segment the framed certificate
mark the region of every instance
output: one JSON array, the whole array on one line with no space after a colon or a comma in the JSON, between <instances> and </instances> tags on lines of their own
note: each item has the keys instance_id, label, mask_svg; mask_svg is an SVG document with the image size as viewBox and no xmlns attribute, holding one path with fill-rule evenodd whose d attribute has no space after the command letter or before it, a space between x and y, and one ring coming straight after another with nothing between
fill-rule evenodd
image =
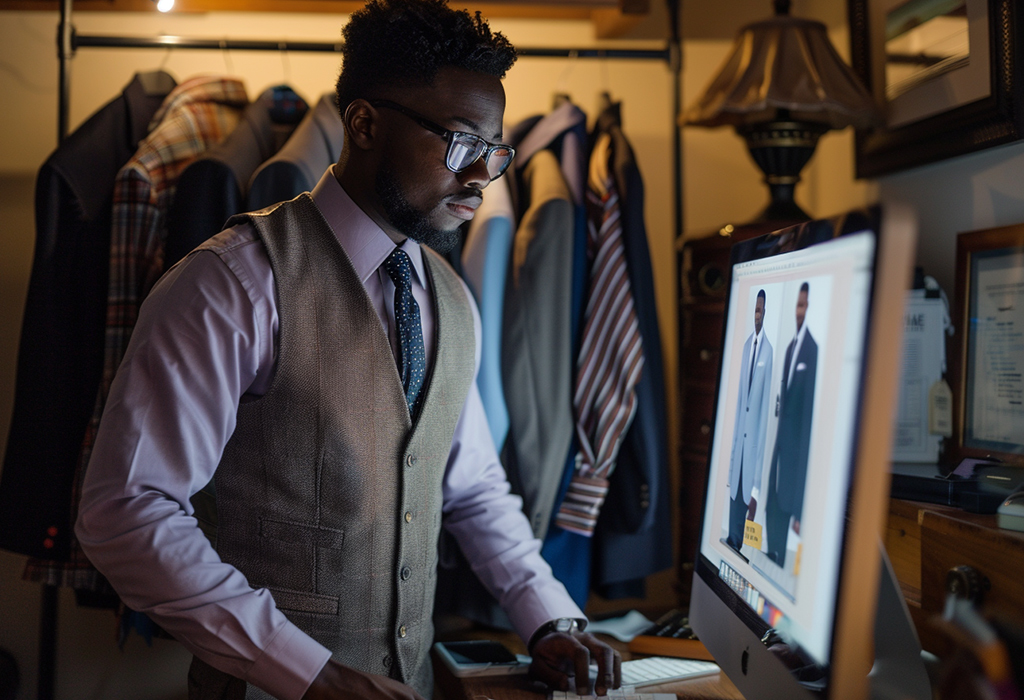
<instances>
[{"instance_id":1,"label":"framed certificate","mask_svg":"<svg viewBox=\"0 0 1024 700\"><path fill-rule=\"evenodd\" d=\"M1024 224L959 234L957 241L956 271L956 318L957 340L955 376L955 431L961 457L994 457L1008 463L1024 466Z\"/></svg>"}]
</instances>

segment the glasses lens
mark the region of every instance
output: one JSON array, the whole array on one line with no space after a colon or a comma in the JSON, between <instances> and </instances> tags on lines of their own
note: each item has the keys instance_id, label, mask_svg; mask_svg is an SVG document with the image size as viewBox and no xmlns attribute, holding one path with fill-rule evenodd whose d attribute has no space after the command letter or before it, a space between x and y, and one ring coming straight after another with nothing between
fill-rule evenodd
<instances>
[{"instance_id":1,"label":"glasses lens","mask_svg":"<svg viewBox=\"0 0 1024 700\"><path fill-rule=\"evenodd\" d=\"M502 175L508 167L511 162L515 152L511 148L505 147L497 147L492 150L486 163L489 175L492 180Z\"/></svg>"},{"instance_id":2,"label":"glasses lens","mask_svg":"<svg viewBox=\"0 0 1024 700\"><path fill-rule=\"evenodd\" d=\"M454 133L448 152L448 167L455 172L461 171L473 164L481 155L486 147L486 142L473 134Z\"/></svg>"}]
</instances>

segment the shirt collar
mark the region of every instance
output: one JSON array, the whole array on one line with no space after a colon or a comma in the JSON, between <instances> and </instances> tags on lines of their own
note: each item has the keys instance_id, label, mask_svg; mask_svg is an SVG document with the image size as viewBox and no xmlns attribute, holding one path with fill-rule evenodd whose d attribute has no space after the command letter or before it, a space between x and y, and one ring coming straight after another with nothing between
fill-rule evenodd
<instances>
[{"instance_id":1,"label":"shirt collar","mask_svg":"<svg viewBox=\"0 0 1024 700\"><path fill-rule=\"evenodd\" d=\"M807 327L806 318L803 324L797 332L795 338L798 345L802 340L806 333Z\"/></svg>"},{"instance_id":2,"label":"shirt collar","mask_svg":"<svg viewBox=\"0 0 1024 700\"><path fill-rule=\"evenodd\" d=\"M397 246L378 225L352 200L337 180L331 165L311 192L314 202L330 226L340 244L350 259L357 274L364 285ZM408 238L400 247L408 254L418 283L426 289L426 279L422 251L418 243Z\"/></svg>"}]
</instances>

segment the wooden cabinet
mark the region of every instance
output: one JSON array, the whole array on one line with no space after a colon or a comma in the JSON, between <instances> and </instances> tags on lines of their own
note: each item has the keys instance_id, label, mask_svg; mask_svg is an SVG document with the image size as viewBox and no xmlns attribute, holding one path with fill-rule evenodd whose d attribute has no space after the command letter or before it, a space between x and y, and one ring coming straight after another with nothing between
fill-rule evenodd
<instances>
[{"instance_id":1,"label":"wooden cabinet","mask_svg":"<svg viewBox=\"0 0 1024 700\"><path fill-rule=\"evenodd\" d=\"M998 529L994 515L973 514L955 508L893 499L890 506L885 542L887 551L905 596L924 648L936 652L942 651L943 641L928 621L942 613L947 590L947 574L957 567L969 567L977 573L982 607L1024 623L1024 533Z\"/></svg>"}]
</instances>

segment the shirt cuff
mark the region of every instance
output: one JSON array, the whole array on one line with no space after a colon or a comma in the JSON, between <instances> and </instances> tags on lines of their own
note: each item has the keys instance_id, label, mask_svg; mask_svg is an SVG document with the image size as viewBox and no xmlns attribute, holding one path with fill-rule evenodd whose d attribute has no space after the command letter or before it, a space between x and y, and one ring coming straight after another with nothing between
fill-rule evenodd
<instances>
[{"instance_id":1,"label":"shirt cuff","mask_svg":"<svg viewBox=\"0 0 1024 700\"><path fill-rule=\"evenodd\" d=\"M281 700L300 700L331 657L331 652L302 631L289 621L278 633L251 666L245 680Z\"/></svg>"},{"instance_id":2,"label":"shirt cuff","mask_svg":"<svg viewBox=\"0 0 1024 700\"><path fill-rule=\"evenodd\" d=\"M760 497L759 490L756 486L751 489L751 498L759 502L760 501Z\"/></svg>"}]
</instances>

